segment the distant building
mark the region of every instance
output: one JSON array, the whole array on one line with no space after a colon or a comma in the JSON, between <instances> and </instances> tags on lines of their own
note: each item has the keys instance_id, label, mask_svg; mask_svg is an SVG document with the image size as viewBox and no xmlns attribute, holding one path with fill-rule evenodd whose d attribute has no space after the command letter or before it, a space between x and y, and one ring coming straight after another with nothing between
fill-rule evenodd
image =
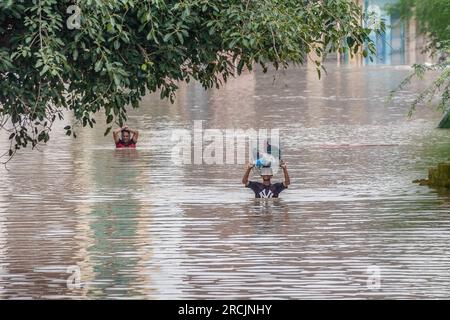
<instances>
[{"instance_id":1,"label":"distant building","mask_svg":"<svg viewBox=\"0 0 450 320\"><path fill-rule=\"evenodd\" d=\"M426 62L428 58L422 51L425 44L423 36L419 34L417 24L415 20L407 22L401 21L398 13L391 14L386 11L386 7L390 4L395 4L398 0L364 0L363 4L365 13L369 13L374 12L378 17L378 19L383 19L386 25L386 32L381 36L372 35L372 38L376 44L378 55L376 59L372 63L381 64L409 64L419 62ZM366 63L371 63L366 57Z\"/></svg>"},{"instance_id":2,"label":"distant building","mask_svg":"<svg viewBox=\"0 0 450 320\"><path fill-rule=\"evenodd\" d=\"M348 54L339 54L328 57L331 59L336 59L340 62L371 64L384 64L393 65L432 62L430 57L422 52L425 45L425 40L423 35L419 34L418 29L418 25L414 19L407 22L400 20L399 14L393 13L388 13L386 9L388 5L395 4L398 0L353 0L357 3L362 6L365 13L368 14L372 13L373 18L366 22L367 27L375 27L381 20L385 22L386 27L386 31L383 35L378 36L374 33L370 36L376 45L377 51L377 56L371 62L368 57L363 59L361 58L351 59Z\"/></svg>"}]
</instances>

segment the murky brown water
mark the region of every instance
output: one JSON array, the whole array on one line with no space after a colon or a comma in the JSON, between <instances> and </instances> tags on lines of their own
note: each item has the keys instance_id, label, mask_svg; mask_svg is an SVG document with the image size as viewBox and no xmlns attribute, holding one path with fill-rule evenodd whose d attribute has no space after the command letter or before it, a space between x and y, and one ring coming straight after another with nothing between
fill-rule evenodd
<instances>
[{"instance_id":1,"label":"murky brown water","mask_svg":"<svg viewBox=\"0 0 450 320\"><path fill-rule=\"evenodd\" d=\"M103 137L104 125L99 125L93 130L81 130L76 140L64 136L62 128L68 123L60 123L49 145L37 151L19 153L0 174L0 298L258 298L448 298L450 294L450 215L450 196L411 183L413 179L425 177L428 167L450 157L450 131L436 129L440 114L424 108L411 119L407 119L408 104L419 86L403 92L389 104L385 103L386 90L393 88L408 72L405 67L329 67L329 75L319 82L315 70L299 69L280 74L273 85L273 75L254 74L242 76L222 89L206 92L195 83L182 88L174 105L159 101L158 96L147 96L141 109L131 111L129 125L140 130L141 136L137 151L114 150L111 137ZM284 154L290 170L292 185L277 201L255 201L251 192L240 184L243 172L242 165L174 165L171 161L171 133L174 128L191 128L194 120L204 120L204 128L280 128ZM81 288L66 286L73 266L80 268ZM380 273L380 285L367 285L370 269ZM6 149L7 139L2 138L1 147Z\"/></svg>"}]
</instances>

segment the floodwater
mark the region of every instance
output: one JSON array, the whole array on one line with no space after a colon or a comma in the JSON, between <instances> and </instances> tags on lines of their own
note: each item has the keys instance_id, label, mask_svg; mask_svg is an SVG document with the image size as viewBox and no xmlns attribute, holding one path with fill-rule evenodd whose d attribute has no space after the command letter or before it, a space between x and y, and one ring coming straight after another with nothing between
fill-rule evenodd
<instances>
[{"instance_id":1,"label":"floodwater","mask_svg":"<svg viewBox=\"0 0 450 320\"><path fill-rule=\"evenodd\" d=\"M450 294L450 195L413 184L412 180L426 177L428 168L450 157L450 131L435 129L441 115L431 108L420 108L410 120L407 115L414 94L428 82L421 82L398 94L391 103L386 102L387 91L394 88L409 71L405 66L356 67L328 65L328 75L319 80L314 69L300 68L278 73L264 74L259 70L231 81L223 88L206 92L197 84L182 85L173 105L152 94L145 98L140 109L130 111L129 126L140 130L141 135L137 150L114 150L112 138L102 136L106 126L100 116L94 129L80 129L76 139L65 136L62 128L70 122L70 117L56 125L49 144L34 151L22 151L0 171L0 298L48 299L143 298L147 299L216 298L292 299L329 298L448 298ZM243 164L179 165L172 161L173 129L192 129L194 120L203 120L204 129L280 129L284 157L288 164L292 185L276 200L255 200L251 191L242 187ZM0 142L3 151L9 146L4 135ZM274 180L283 178L278 172Z\"/></svg>"}]
</instances>

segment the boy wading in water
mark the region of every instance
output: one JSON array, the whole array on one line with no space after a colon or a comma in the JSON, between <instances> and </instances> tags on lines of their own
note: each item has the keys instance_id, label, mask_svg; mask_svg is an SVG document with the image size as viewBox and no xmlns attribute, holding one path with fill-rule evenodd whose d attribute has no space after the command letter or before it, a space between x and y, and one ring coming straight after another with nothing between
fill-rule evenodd
<instances>
[{"instance_id":1,"label":"boy wading in water","mask_svg":"<svg viewBox=\"0 0 450 320\"><path fill-rule=\"evenodd\" d=\"M121 128L117 128L117 129L113 131L113 136L116 147L117 148L136 148L136 144L138 139L139 133L137 130L133 130L128 127L126 125Z\"/></svg>"},{"instance_id":2,"label":"boy wading in water","mask_svg":"<svg viewBox=\"0 0 450 320\"><path fill-rule=\"evenodd\" d=\"M255 198L278 198L278 194L288 187L290 183L290 180L286 164L282 159L280 162L280 166L283 170L284 176L284 182L280 182L272 184L271 179L273 175L272 169L264 166L261 170L262 183L253 181L249 181L249 175L251 171L254 166L253 164L248 165L242 181L245 186L253 190L255 194Z\"/></svg>"}]
</instances>

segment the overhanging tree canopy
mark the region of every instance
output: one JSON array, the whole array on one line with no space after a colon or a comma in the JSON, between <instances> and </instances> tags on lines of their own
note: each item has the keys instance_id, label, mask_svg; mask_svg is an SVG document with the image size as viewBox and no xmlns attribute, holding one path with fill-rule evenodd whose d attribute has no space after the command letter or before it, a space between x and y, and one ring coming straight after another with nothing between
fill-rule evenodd
<instances>
[{"instance_id":1,"label":"overhanging tree canopy","mask_svg":"<svg viewBox=\"0 0 450 320\"><path fill-rule=\"evenodd\" d=\"M418 23L419 31L425 36L427 41L423 50L433 55L438 55L438 62L430 65L426 64L414 64L412 73L401 82L397 90L395 90L390 94L393 95L398 89L402 89L410 84L413 78L417 78L422 79L426 72L433 71L438 73L432 83L424 90L419 93L413 102L410 110L409 115L413 113L418 104L425 102L430 102L438 95L440 99L436 107L450 115L450 22L450 0L398 0L394 5L390 6L390 10L399 12L401 17L405 22L414 17Z\"/></svg>"},{"instance_id":2,"label":"overhanging tree canopy","mask_svg":"<svg viewBox=\"0 0 450 320\"><path fill-rule=\"evenodd\" d=\"M352 0L325 0L317 1L295 0L187 0L181 1L159 0L84 0L72 1L50 0L0 0L0 127L10 131L11 148L9 155L19 148L48 141L52 124L57 118L62 119L64 111L68 110L74 113L76 121L85 126L94 124L93 114L101 110L105 112L106 122L110 124L115 120L120 126L126 118L126 105L138 107L140 98L149 92L160 90L162 98L172 98L179 81L197 80L206 88L218 86L234 73L236 63L238 75L245 66L251 70L253 63L259 63L266 69L270 64L277 68L286 67L288 63L298 64L307 60L308 54L314 51L317 56L323 57L327 52L349 50L352 54L361 53L366 56L375 50L368 37L371 30L362 27L362 11ZM67 8L74 3L81 9L81 29L67 28ZM72 127L66 126L67 135L76 135ZM316 63L320 77L321 60L317 59Z\"/></svg>"}]
</instances>

